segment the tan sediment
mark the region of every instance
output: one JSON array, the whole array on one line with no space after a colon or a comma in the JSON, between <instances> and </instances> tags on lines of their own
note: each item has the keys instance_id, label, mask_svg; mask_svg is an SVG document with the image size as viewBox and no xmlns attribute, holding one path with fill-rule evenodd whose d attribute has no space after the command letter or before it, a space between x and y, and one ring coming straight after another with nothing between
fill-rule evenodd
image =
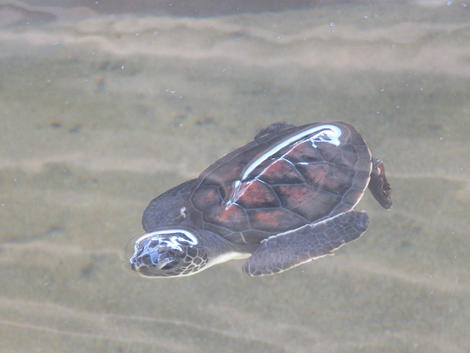
<instances>
[{"instance_id":1,"label":"tan sediment","mask_svg":"<svg viewBox=\"0 0 470 353\"><path fill-rule=\"evenodd\" d=\"M271 345L270 341L261 337L247 336L240 334L233 330L227 330L211 326L203 322L194 322L177 319L161 319L153 317L145 316L93 312L76 309L52 303L0 298L0 312L7 310L10 315L14 313L16 320L0 319L0 324L9 327L14 327L33 331L37 331L86 339L100 339L123 342L147 344L156 344L160 347L183 352L187 351L187 344L183 343L191 338L182 336L179 343L174 341L167 340L159 331L164 327L169 327L175 330L189 329L201 332L209 332L218 336L234 338L243 341L257 341ZM60 328L54 327L46 322L58 322L56 320L69 322L67 326L76 326L75 330L65 329L59 324ZM120 335L123 329L127 330L125 335ZM28 317L27 322L23 321L24 317ZM32 325L31 320L38 323Z\"/></svg>"},{"instance_id":2,"label":"tan sediment","mask_svg":"<svg viewBox=\"0 0 470 353\"><path fill-rule=\"evenodd\" d=\"M39 158L28 159L28 158L12 160L4 159L0 159L0 169L17 169L28 172L37 173L49 165L54 164L58 164L85 169L85 170L101 172L108 171L126 171L130 172L150 174L158 172L174 172L179 174L184 177L194 177L196 171L188 168L187 164L179 163L171 163L156 158L152 159L138 158L126 158L115 155L105 156L91 156L85 152L71 152L58 155L50 155Z\"/></svg>"},{"instance_id":3,"label":"tan sediment","mask_svg":"<svg viewBox=\"0 0 470 353\"><path fill-rule=\"evenodd\" d=\"M470 293L470 282L460 282L450 280L442 276L422 273L414 273L398 268L400 267L395 268L375 262L368 262L362 259L356 258L352 262L351 259L342 258L338 254L335 258L336 269L339 271L351 272L351 274L360 276L364 275L376 278L382 278L390 280L395 280L401 282L405 285L411 285L431 289L440 292L457 293Z\"/></svg>"},{"instance_id":4,"label":"tan sediment","mask_svg":"<svg viewBox=\"0 0 470 353\"><path fill-rule=\"evenodd\" d=\"M138 55L184 59L189 60L206 60L215 59L245 65L267 67L294 65L304 68L321 68L357 70L376 70L382 72L407 71L422 72L433 72L437 66L441 73L470 76L470 68L464 64L466 57L470 56L470 46L457 46L446 39L439 40L439 45L428 45L425 39L444 32L451 38L454 33L470 31L470 26L465 23L450 24L428 22L418 23L406 22L381 26L376 28L355 26L348 24L338 25L332 30L327 23L321 25L313 23L311 28L292 34L281 31L277 36L273 31L256 25L248 26L231 23L225 19L177 19L160 17L156 18L120 18L107 17L86 20L71 27L64 25L54 25L43 30L34 29L5 31L0 32L0 41L37 46L49 46L58 45L68 48L93 47L98 52L121 56ZM410 44L414 44L413 55L409 57ZM179 45L174 45L176 39Z\"/></svg>"}]
</instances>

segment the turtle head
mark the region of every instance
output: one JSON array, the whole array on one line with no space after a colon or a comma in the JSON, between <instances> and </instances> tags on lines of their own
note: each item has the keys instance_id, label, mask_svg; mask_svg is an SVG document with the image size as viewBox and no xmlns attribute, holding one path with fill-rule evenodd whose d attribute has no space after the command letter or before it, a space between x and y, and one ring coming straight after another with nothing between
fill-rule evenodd
<instances>
[{"instance_id":1,"label":"turtle head","mask_svg":"<svg viewBox=\"0 0 470 353\"><path fill-rule=\"evenodd\" d=\"M202 270L208 261L208 257L206 253L199 243L197 236L191 231L184 229L166 229L145 234L136 240L134 247L134 254L130 259L130 263L133 270L144 276L153 277L170 277L185 276L193 274Z\"/></svg>"}]
</instances>

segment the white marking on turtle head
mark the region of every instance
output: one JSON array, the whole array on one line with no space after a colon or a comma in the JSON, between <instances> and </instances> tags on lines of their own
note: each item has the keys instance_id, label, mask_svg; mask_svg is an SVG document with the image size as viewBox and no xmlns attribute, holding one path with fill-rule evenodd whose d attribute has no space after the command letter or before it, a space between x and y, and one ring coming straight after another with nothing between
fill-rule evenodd
<instances>
[{"instance_id":1,"label":"white marking on turtle head","mask_svg":"<svg viewBox=\"0 0 470 353\"><path fill-rule=\"evenodd\" d=\"M136 240L134 249L136 254L138 252L140 244L145 240L149 238L153 238L159 241L159 244L164 245L168 247L173 249L182 251L182 244L195 245L199 243L195 235L189 231L184 229L167 229L165 230L161 230L145 234ZM179 234L183 234L185 236L177 235Z\"/></svg>"},{"instance_id":2,"label":"white marking on turtle head","mask_svg":"<svg viewBox=\"0 0 470 353\"><path fill-rule=\"evenodd\" d=\"M248 165L243 174L241 180L244 181L249 177L250 173L254 170L265 160L275 154L286 146L296 142L293 148L299 143L305 142L306 140L310 140L313 148L317 148L316 143L321 142L329 143L339 147L340 143L340 137L342 133L341 129L337 126L332 124L322 124L302 131L281 141L281 142L274 146L258 157ZM305 136L313 135L307 139L303 139Z\"/></svg>"}]
</instances>

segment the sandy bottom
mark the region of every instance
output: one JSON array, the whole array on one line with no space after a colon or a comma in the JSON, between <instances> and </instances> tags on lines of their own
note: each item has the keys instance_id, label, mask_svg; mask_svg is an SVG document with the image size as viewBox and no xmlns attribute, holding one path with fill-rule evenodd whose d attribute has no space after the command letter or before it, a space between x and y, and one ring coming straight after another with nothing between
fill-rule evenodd
<instances>
[{"instance_id":1,"label":"sandy bottom","mask_svg":"<svg viewBox=\"0 0 470 353\"><path fill-rule=\"evenodd\" d=\"M325 5L271 12L258 11L197 18L151 15L104 15L89 8L35 8L27 4L0 5L0 145L0 352L329 352L416 352L457 353L470 351L470 237L470 44L470 4L436 1L428 7L419 4ZM242 262L231 262L185 279L155 280L140 278L127 267L134 239L142 233L140 217L149 200L182 181L192 178L220 156L249 141L259 129L275 121L288 121L294 124L337 120L351 122L368 142L375 155L384 160L393 190L394 208L385 212L368 193L357 207L368 211L372 222L366 235L331 256L274 277L250 279L241 272Z\"/></svg>"}]
</instances>

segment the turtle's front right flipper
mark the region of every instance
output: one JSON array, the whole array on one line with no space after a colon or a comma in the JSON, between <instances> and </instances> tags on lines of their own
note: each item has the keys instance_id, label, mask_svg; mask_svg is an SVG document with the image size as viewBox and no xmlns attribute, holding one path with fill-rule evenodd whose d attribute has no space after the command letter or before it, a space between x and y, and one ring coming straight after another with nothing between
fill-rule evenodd
<instances>
[{"instance_id":1,"label":"turtle's front right flipper","mask_svg":"<svg viewBox=\"0 0 470 353\"><path fill-rule=\"evenodd\" d=\"M272 236L262 241L259 246L252 255L245 263L242 270L249 275L253 276L273 274L284 271L315 259L326 255L330 255L334 251L346 243L356 239L362 235L367 229L369 222L369 218L365 212L349 211L315 224L309 224L294 230Z\"/></svg>"}]
</instances>

